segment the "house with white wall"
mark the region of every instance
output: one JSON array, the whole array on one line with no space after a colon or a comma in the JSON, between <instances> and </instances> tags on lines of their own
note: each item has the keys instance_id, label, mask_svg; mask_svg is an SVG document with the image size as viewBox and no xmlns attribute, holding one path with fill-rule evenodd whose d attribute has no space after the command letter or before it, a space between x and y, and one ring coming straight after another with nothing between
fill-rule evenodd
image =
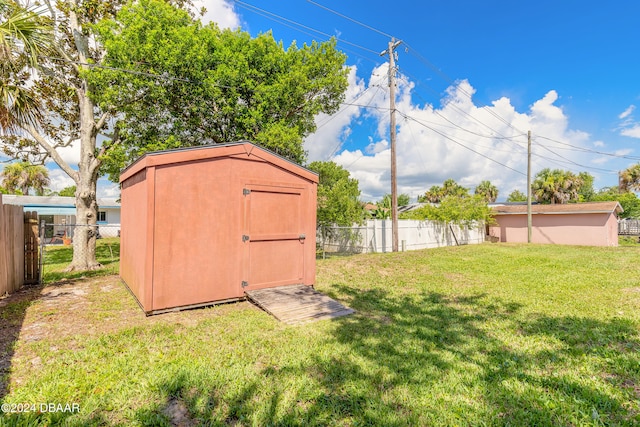
<instances>
[{"instance_id":1,"label":"house with white wall","mask_svg":"<svg viewBox=\"0 0 640 427\"><path fill-rule=\"evenodd\" d=\"M56 196L37 196L3 195L3 203L7 204L23 206L24 211L35 211L38 215L39 222L43 221L47 224L51 224L45 229L45 237L50 238L62 231L67 231L67 234L73 233L70 226L76 223L76 209L74 197ZM119 235L120 227L120 204L117 199L107 198L100 198L97 200L98 206L98 213L97 222L100 227L99 229L101 237L115 237Z\"/></svg>"}]
</instances>

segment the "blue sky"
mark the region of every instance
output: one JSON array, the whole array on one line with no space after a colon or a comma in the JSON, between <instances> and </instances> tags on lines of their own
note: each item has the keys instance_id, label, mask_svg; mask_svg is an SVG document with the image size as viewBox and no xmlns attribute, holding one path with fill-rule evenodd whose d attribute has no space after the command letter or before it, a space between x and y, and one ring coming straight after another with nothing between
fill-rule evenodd
<instances>
[{"instance_id":1,"label":"blue sky","mask_svg":"<svg viewBox=\"0 0 640 427\"><path fill-rule=\"evenodd\" d=\"M386 49L391 35L403 41L398 52L398 190L414 198L450 177L472 190L481 180L489 180L499 187L501 201L514 189L526 190L526 132L531 130L533 137L533 174L546 167L588 172L595 176L595 188L617 185L617 171L640 161L640 58L638 54L640 3L633 1L554 1L520 2L507 0L427 2L340 1L334 0L242 1L206 0L194 2L209 9L204 19L215 21L222 27L241 28L253 34L270 31L287 46L294 40L299 44L336 36L350 66L350 84L342 111L330 117L318 116L318 131L304 141L310 160L332 160L344 166L359 180L363 200L375 200L390 192L389 163L389 104L387 78L388 62L379 53ZM98 187L101 196L118 196L118 187L102 179ZM51 165L54 190L71 183ZM67 158L75 156L70 148Z\"/></svg>"},{"instance_id":2,"label":"blue sky","mask_svg":"<svg viewBox=\"0 0 640 427\"><path fill-rule=\"evenodd\" d=\"M387 59L377 54L386 49L391 35L405 42L398 48L398 133L399 190L414 197L449 177L472 189L484 178L498 185L503 200L513 189L526 190L526 131L531 130L533 137L533 172L546 167L588 172L596 177L595 188L617 185L617 172L640 160L640 114L634 107L640 104L640 59L638 55L640 3L627 1L554 1L518 2L500 0L484 1L413 2L353 1L283 1L248 0L227 3L226 13L215 12L218 2L202 1L211 11L208 17L226 25L222 15L234 14L237 24L254 35L271 30L285 45L327 39L326 34L337 36L352 68L351 84L346 102L370 107L348 107L334 117L318 117L319 130L305 142L311 160L333 160L346 167L359 180L364 199L374 200L389 192L388 108Z\"/></svg>"}]
</instances>

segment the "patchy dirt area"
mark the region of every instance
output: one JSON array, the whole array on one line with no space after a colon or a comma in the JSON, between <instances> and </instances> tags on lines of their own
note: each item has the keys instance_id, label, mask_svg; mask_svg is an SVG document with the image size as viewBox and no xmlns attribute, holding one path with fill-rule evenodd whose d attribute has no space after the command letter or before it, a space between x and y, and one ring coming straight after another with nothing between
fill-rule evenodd
<instances>
[{"instance_id":1,"label":"patchy dirt area","mask_svg":"<svg viewBox=\"0 0 640 427\"><path fill-rule=\"evenodd\" d=\"M11 295L0 300L0 398L6 394L11 366L17 344L45 340L49 342L70 337L78 341L132 327L166 323L175 325L194 326L201 321L236 310L260 310L246 301L232 304L218 305L216 310L196 309L169 313L147 317L117 275L81 279L67 280L43 287L26 287ZM37 358L34 354L33 364L38 364ZM30 357L22 353L21 357Z\"/></svg>"}]
</instances>

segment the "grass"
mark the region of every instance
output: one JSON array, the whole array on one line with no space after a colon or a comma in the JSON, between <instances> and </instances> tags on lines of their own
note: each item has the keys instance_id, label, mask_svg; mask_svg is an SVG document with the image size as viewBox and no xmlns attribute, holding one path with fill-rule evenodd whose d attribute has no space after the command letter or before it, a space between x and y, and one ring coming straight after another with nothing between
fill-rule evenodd
<instances>
[{"instance_id":1,"label":"grass","mask_svg":"<svg viewBox=\"0 0 640 427\"><path fill-rule=\"evenodd\" d=\"M82 277L91 277L118 274L119 262L119 256L120 238L106 238L97 240L96 251L96 259L103 265L102 269L86 272L78 272L68 273L65 270L72 260L73 254L72 246L58 245L50 245L46 247L43 263L44 266L42 278L44 284L53 283L65 279L76 279Z\"/></svg>"},{"instance_id":2,"label":"grass","mask_svg":"<svg viewBox=\"0 0 640 427\"><path fill-rule=\"evenodd\" d=\"M640 425L640 247L597 248L541 245L486 244L391 254L369 254L318 261L317 289L356 309L356 315L294 327L283 325L246 302L145 318L130 295L114 276L95 277L45 288L42 297L26 306L20 339L15 342L8 393L2 403L78 403L80 412L15 415L3 420L10 425L206 425L274 425L411 426L420 425L527 426Z\"/></svg>"}]
</instances>

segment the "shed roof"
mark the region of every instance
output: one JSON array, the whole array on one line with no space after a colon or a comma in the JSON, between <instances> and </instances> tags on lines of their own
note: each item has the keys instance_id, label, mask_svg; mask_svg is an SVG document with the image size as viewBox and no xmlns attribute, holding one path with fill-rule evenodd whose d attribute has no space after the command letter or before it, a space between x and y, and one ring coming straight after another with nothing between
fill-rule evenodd
<instances>
[{"instance_id":1,"label":"shed roof","mask_svg":"<svg viewBox=\"0 0 640 427\"><path fill-rule=\"evenodd\" d=\"M123 170L120 176L120 184L140 171L150 167L224 157L255 157L298 175L317 184L319 180L318 174L275 153L259 146L249 141L239 141L234 143L222 144L213 144L160 151L147 153Z\"/></svg>"},{"instance_id":2,"label":"shed roof","mask_svg":"<svg viewBox=\"0 0 640 427\"><path fill-rule=\"evenodd\" d=\"M614 213L618 214L624 211L619 202L615 201L605 201L603 202L591 202L563 204L536 204L532 205L532 214L583 214L606 213ZM527 214L527 204L523 205L514 205L492 206L495 215L512 215Z\"/></svg>"}]
</instances>

